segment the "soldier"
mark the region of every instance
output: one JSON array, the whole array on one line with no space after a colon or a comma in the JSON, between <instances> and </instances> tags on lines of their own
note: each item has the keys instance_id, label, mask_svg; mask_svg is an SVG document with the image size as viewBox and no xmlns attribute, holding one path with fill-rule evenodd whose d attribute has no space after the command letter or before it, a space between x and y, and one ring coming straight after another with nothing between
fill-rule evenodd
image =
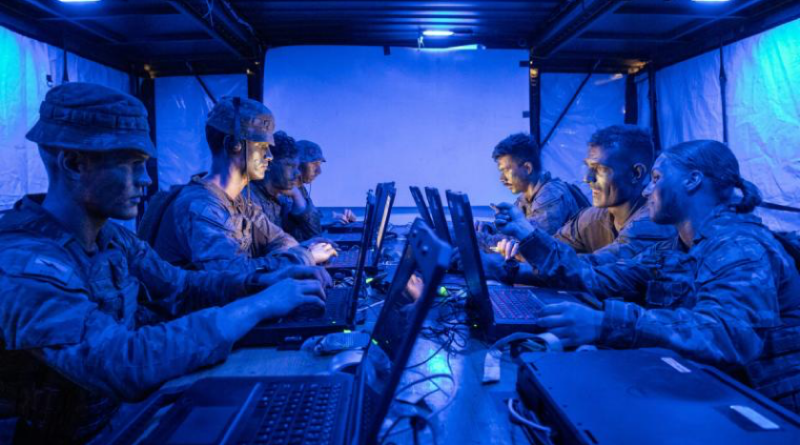
<instances>
[{"instance_id":1,"label":"soldier","mask_svg":"<svg viewBox=\"0 0 800 445\"><path fill-rule=\"evenodd\" d=\"M590 138L586 162L587 170L584 180L592 190L592 207L586 208L560 228L554 237L580 253L583 260L595 265L603 264L633 257L654 243L674 238L675 232L674 227L656 224L651 221L642 191L649 182L649 172L654 160L654 150L650 134L645 130L632 125L615 125L598 131ZM547 284L539 282L526 264L504 263L496 257L488 256L486 260L486 268L499 278L511 282L524 282L540 285ZM505 227L504 233L518 240L525 238L537 225ZM501 240L495 249L507 258L514 257L519 246L515 241ZM511 204L503 203L497 206L498 210L509 211Z\"/></svg>"},{"instance_id":2,"label":"soldier","mask_svg":"<svg viewBox=\"0 0 800 445\"><path fill-rule=\"evenodd\" d=\"M557 178L552 178L549 172L542 170L540 148L529 134L517 133L509 136L497 144L493 151L492 156L500 172L500 182L514 194L519 194L514 206L521 210L532 225L539 228L549 234L554 234L583 208L588 206L587 200L576 187L573 187Z\"/></svg>"},{"instance_id":3,"label":"soldier","mask_svg":"<svg viewBox=\"0 0 800 445\"><path fill-rule=\"evenodd\" d=\"M293 207L291 195L300 177L300 155L295 139L281 131L277 131L274 136L275 142L272 148L273 159L265 176L261 179L254 181L245 192L250 194L254 202L262 211L270 222L285 230L290 226L290 213ZM306 217L313 217L313 215L306 215Z\"/></svg>"},{"instance_id":4,"label":"soldier","mask_svg":"<svg viewBox=\"0 0 800 445\"><path fill-rule=\"evenodd\" d=\"M594 343L618 348L667 347L695 360L715 365L736 375L744 374L751 385L790 409L800 412L800 279L795 263L772 233L751 212L760 201L758 190L753 184L741 178L737 159L726 145L715 141L693 141L676 145L660 155L653 168L653 180L644 192L651 202L649 210L653 222L674 226L679 234L672 241L655 244L633 259L597 266L581 261L573 249L539 231L533 231L521 243L519 251L542 278L559 287L587 291L605 300L603 312L572 303L548 305L537 323L557 336L567 345ZM497 217L497 226L527 224L523 216L502 212ZM743 195L739 203L733 203L733 189L740 189Z\"/></svg>"},{"instance_id":5,"label":"soldier","mask_svg":"<svg viewBox=\"0 0 800 445\"><path fill-rule=\"evenodd\" d=\"M265 217L260 207L249 201L249 192L241 193L250 181L262 179L272 157L269 146L273 142L274 118L269 109L259 102L249 99L225 97L209 113L205 129L207 141L213 155L211 172L206 176L195 176L187 185L175 187L168 193L162 192L149 207L143 218L138 234L152 245L162 258L182 268L204 270L235 270L251 272L257 270L277 270L289 264L314 265L325 261L336 252L329 243L315 243L307 247L298 245L297 241Z\"/></svg>"},{"instance_id":6,"label":"soldier","mask_svg":"<svg viewBox=\"0 0 800 445\"><path fill-rule=\"evenodd\" d=\"M317 267L298 266L278 273L190 272L169 265L134 234L108 218L133 219L149 181L144 162L156 152L149 138L146 110L139 100L103 86L71 82L50 90L41 106L39 120L26 137L37 144L49 178L47 195L27 195L0 219L0 356L0 425L16 424L15 443L76 443L88 440L106 423L121 400L139 399L165 381L225 359L233 343L261 320L284 315L300 304L322 304L323 291L319 281L306 278L322 277ZM143 326L136 321L140 315L139 298L183 317L155 326Z\"/></svg>"},{"instance_id":7,"label":"soldier","mask_svg":"<svg viewBox=\"0 0 800 445\"><path fill-rule=\"evenodd\" d=\"M322 174L322 169L321 164L326 161L324 157L320 146L313 142L305 140L301 140L296 142L300 153L300 178L298 184L292 192L292 199L299 212L303 209L306 204L315 209L317 217L321 219L321 213L314 206L306 185L310 185L314 180ZM356 215L349 209L345 209L341 212L333 212L332 217L333 221L342 224L348 224L356 221ZM309 229L305 232L317 236L320 232Z\"/></svg>"}]
</instances>

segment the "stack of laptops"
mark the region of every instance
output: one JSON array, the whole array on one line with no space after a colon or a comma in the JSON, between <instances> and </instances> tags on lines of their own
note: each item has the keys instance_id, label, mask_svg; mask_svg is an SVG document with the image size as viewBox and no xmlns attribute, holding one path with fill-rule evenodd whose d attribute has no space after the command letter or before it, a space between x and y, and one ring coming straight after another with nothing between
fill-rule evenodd
<instances>
[{"instance_id":1,"label":"stack of laptops","mask_svg":"<svg viewBox=\"0 0 800 445\"><path fill-rule=\"evenodd\" d=\"M156 428L140 443L169 445L252 444L375 444L422 324L435 297L438 284L445 271L450 254L450 247L437 239L431 230L419 220L412 228L397 275L377 321L370 343L354 376L341 373L325 375L300 375L281 377L256 377L210 378L199 381L190 387L164 415ZM425 285L421 297L415 302L408 302L402 291L415 269L422 274ZM119 435L131 435L126 430Z\"/></svg>"},{"instance_id":2,"label":"stack of laptops","mask_svg":"<svg viewBox=\"0 0 800 445\"><path fill-rule=\"evenodd\" d=\"M540 332L537 323L538 315L545 304L563 301L578 301L585 303L588 296L584 296L582 300L577 300L573 294L549 289L496 285L488 286L478 245L469 197L465 194L447 190L446 194L451 214L457 247L461 258L471 306L478 312L478 326L489 339L498 339L515 332ZM594 306L599 307L600 303L595 301Z\"/></svg>"},{"instance_id":3,"label":"stack of laptops","mask_svg":"<svg viewBox=\"0 0 800 445\"><path fill-rule=\"evenodd\" d=\"M711 367L697 364L683 358L674 352L663 349L638 349L634 350L604 350L573 353L523 353L517 380L517 389L526 407L544 424L553 429L547 442L543 441L541 430L527 430L532 443L553 443L595 445L723 444L728 445L783 444L800 444L800 417Z\"/></svg>"},{"instance_id":4,"label":"stack of laptops","mask_svg":"<svg viewBox=\"0 0 800 445\"><path fill-rule=\"evenodd\" d=\"M365 218L362 222L334 225L329 226L326 233L321 236L336 243L341 246L346 246L357 245L361 243L363 231L369 226L366 220L366 215L369 209L365 206ZM390 190L394 188L394 182L389 182L385 183L379 183L376 188L375 195L380 196L383 194L388 194ZM345 227L353 230L344 230ZM373 192L370 190L367 195Z\"/></svg>"},{"instance_id":5,"label":"stack of laptops","mask_svg":"<svg viewBox=\"0 0 800 445\"><path fill-rule=\"evenodd\" d=\"M361 240L359 245L347 250L341 250L324 265L328 269L354 269L358 262L359 252L366 252L366 266L372 269L377 268L381 251L387 232L390 216L396 193L394 183L384 183L379 186L373 200L368 193L365 220L365 230L360 234Z\"/></svg>"}]
</instances>

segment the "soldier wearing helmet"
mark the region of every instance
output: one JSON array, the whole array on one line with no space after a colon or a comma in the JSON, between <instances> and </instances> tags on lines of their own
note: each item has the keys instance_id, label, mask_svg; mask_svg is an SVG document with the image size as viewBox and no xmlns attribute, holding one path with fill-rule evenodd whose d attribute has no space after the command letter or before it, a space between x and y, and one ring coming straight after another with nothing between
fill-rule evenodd
<instances>
[{"instance_id":1,"label":"soldier wearing helmet","mask_svg":"<svg viewBox=\"0 0 800 445\"><path fill-rule=\"evenodd\" d=\"M250 201L248 192L242 192L249 183L263 178L272 158L270 144L274 143L274 117L269 109L255 100L225 96L209 113L205 129L207 142L212 154L212 166L209 174L195 176L189 183L160 194L146 212L139 231L140 237L148 241L161 256L172 264L188 269L253 271L258 270L276 270L291 264L313 265L327 260L336 251L329 244L299 245L297 241L268 219L259 207Z\"/></svg>"},{"instance_id":2,"label":"soldier wearing helmet","mask_svg":"<svg viewBox=\"0 0 800 445\"><path fill-rule=\"evenodd\" d=\"M146 186L150 184L144 162L157 151L150 141L146 110L136 98L102 86L82 83L69 83L50 90L41 106L39 120L26 136L37 144L49 178L47 194L26 196L0 219L0 337L0 425L14 425L14 443L83 443L102 429L121 401L141 398L165 381L226 358L234 342L261 320L281 316L303 303L320 304L324 296L316 268L297 268L279 273L190 272L169 265L134 234L108 218L134 219ZM181 317L152 328L141 324L145 312L138 301L150 300L152 309Z\"/></svg>"}]
</instances>

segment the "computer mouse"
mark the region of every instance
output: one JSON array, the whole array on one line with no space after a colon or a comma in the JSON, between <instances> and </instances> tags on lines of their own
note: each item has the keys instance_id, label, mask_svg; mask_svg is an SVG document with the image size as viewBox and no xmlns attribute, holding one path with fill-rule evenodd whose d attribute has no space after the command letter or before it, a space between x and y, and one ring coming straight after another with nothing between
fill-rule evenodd
<instances>
[{"instance_id":1,"label":"computer mouse","mask_svg":"<svg viewBox=\"0 0 800 445\"><path fill-rule=\"evenodd\" d=\"M323 317L325 313L325 306L320 304L312 303L305 303L298 306L290 313L288 317L294 320L311 319L315 319Z\"/></svg>"}]
</instances>

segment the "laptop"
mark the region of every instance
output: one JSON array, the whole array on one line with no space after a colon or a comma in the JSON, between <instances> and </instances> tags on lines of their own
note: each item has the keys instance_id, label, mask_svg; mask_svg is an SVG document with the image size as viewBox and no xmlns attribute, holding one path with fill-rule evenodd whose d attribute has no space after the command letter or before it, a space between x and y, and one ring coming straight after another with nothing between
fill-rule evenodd
<instances>
[{"instance_id":1,"label":"laptop","mask_svg":"<svg viewBox=\"0 0 800 445\"><path fill-rule=\"evenodd\" d=\"M425 190L435 230L440 239L452 245L452 240L445 215L440 194L437 188L433 187L425 187Z\"/></svg>"},{"instance_id":2,"label":"laptop","mask_svg":"<svg viewBox=\"0 0 800 445\"><path fill-rule=\"evenodd\" d=\"M413 199L420 215L425 223L431 228L435 228L434 223L425 200L419 187L415 186L410 186L409 188Z\"/></svg>"},{"instance_id":3,"label":"laptop","mask_svg":"<svg viewBox=\"0 0 800 445\"><path fill-rule=\"evenodd\" d=\"M386 236L391 211L396 193L393 183L385 183L383 187L379 187L371 210L368 197L365 221L367 228L362 232L360 245L347 250L340 250L337 256L332 257L325 264L326 269L354 269L357 265L359 252L366 251L366 265L372 272L377 268L380 257L380 253Z\"/></svg>"},{"instance_id":4,"label":"laptop","mask_svg":"<svg viewBox=\"0 0 800 445\"><path fill-rule=\"evenodd\" d=\"M539 314L545 304L564 301L579 301L572 294L550 289L496 285L488 286L479 250L469 198L466 194L447 190L446 194L452 218L457 247L461 257L469 299L470 306L477 310L477 325L489 339L498 339L516 332L541 332L536 323Z\"/></svg>"},{"instance_id":5,"label":"laptop","mask_svg":"<svg viewBox=\"0 0 800 445\"><path fill-rule=\"evenodd\" d=\"M574 353L522 353L517 380L517 389L526 408L532 411L541 423L553 429L551 437L557 437L559 443L590 445L651 445L684 444L769 445L800 444L800 417L712 367L695 363L668 349L647 349L586 351Z\"/></svg>"},{"instance_id":6,"label":"laptop","mask_svg":"<svg viewBox=\"0 0 800 445\"><path fill-rule=\"evenodd\" d=\"M235 377L203 379L193 384L164 415L153 431L140 443L165 445L256 444L375 444L423 322L434 300L439 281L444 273L451 248L440 240L420 221L413 226L405 248L401 268L379 315L369 344L354 376L342 373L278 377ZM408 302L402 291L414 270L420 270L425 284L421 297L415 302Z\"/></svg>"},{"instance_id":7,"label":"laptop","mask_svg":"<svg viewBox=\"0 0 800 445\"><path fill-rule=\"evenodd\" d=\"M364 228L367 227L366 215L364 221L345 224L339 224L339 226L331 225L322 236L336 243L341 246L350 246L360 244ZM394 186L394 183L379 183L376 188L375 194L380 195L386 188L390 188ZM352 228L352 230L336 230L335 227L343 228L342 227ZM360 227L357 229L353 228L356 226ZM365 206L365 216L367 211ZM372 192L369 190L368 194Z\"/></svg>"}]
</instances>

